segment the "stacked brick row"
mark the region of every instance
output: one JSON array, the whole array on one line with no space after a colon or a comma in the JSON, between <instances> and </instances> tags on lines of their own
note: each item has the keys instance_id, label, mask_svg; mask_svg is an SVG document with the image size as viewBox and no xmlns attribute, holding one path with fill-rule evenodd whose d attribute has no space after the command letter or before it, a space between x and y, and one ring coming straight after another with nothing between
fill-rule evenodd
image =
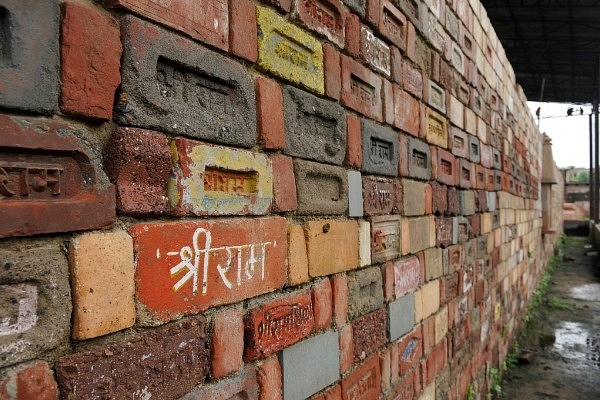
<instances>
[{"instance_id":1,"label":"stacked brick row","mask_svg":"<svg viewBox=\"0 0 600 400\"><path fill-rule=\"evenodd\" d=\"M190 0L0 1L0 37L0 256L0 297L7 306L0 325L0 398L217 398L284 399L465 398L469 388L485 394L489 384L485 372L505 358L508 346L551 252L554 236L543 236L539 187L541 140L499 41L479 1L407 0Z\"/></svg>"}]
</instances>

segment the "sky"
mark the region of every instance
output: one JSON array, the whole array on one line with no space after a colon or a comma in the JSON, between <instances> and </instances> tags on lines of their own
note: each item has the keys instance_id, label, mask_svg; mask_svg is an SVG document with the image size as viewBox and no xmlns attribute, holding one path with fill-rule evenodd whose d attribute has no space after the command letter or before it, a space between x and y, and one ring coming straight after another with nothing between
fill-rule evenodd
<instances>
[{"instance_id":1,"label":"sky","mask_svg":"<svg viewBox=\"0 0 600 400\"><path fill-rule=\"evenodd\" d=\"M537 121L535 114L536 109L541 106L540 122L539 127L541 132L547 134L552 140L553 157L556 164L559 168L573 167L584 168L589 168L589 115L591 111L591 105L573 105L569 103L548 103L528 102L529 107ZM573 106L574 111L572 116L567 116L567 110ZM583 108L584 115L580 115L579 108Z\"/></svg>"}]
</instances>

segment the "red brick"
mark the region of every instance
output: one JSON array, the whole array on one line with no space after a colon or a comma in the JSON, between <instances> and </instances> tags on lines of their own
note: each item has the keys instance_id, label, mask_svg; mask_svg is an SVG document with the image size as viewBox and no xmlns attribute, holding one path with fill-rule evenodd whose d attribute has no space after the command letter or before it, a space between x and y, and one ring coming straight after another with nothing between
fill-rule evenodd
<instances>
[{"instance_id":1,"label":"red brick","mask_svg":"<svg viewBox=\"0 0 600 400\"><path fill-rule=\"evenodd\" d=\"M474 172L471 163L464 159L460 159L459 164L460 171L459 172L459 186L462 188L468 189L472 187L473 182L474 178Z\"/></svg>"},{"instance_id":2,"label":"red brick","mask_svg":"<svg viewBox=\"0 0 600 400\"><path fill-rule=\"evenodd\" d=\"M297 197L294 172L293 169L293 161L291 157L280 155L274 155L270 157L273 170L274 211L279 212L295 211L297 208Z\"/></svg>"},{"instance_id":3,"label":"red brick","mask_svg":"<svg viewBox=\"0 0 600 400\"><path fill-rule=\"evenodd\" d=\"M343 373L351 368L354 362L354 349L353 338L352 325L345 325L340 331L339 336L340 358L340 371Z\"/></svg>"},{"instance_id":4,"label":"red brick","mask_svg":"<svg viewBox=\"0 0 600 400\"><path fill-rule=\"evenodd\" d=\"M342 86L341 79L341 74L340 53L331 45L327 43L323 45L324 66L325 76L325 95L338 101L340 98Z\"/></svg>"},{"instance_id":5,"label":"red brick","mask_svg":"<svg viewBox=\"0 0 600 400\"><path fill-rule=\"evenodd\" d=\"M224 399L259 399L259 387L257 382L258 376L256 368L252 365L246 365L244 369L239 373L231 377L208 384L204 384L184 397L188 400Z\"/></svg>"},{"instance_id":6,"label":"red brick","mask_svg":"<svg viewBox=\"0 0 600 400\"><path fill-rule=\"evenodd\" d=\"M276 81L261 77L257 77L256 82L257 120L259 136L264 148L272 150L281 149L285 148L285 134L283 108L283 97L280 86Z\"/></svg>"},{"instance_id":7,"label":"red brick","mask_svg":"<svg viewBox=\"0 0 600 400\"><path fill-rule=\"evenodd\" d=\"M448 267L450 272L458 271L461 267L464 261L463 250L463 245L457 244L452 246L448 247L448 263L449 263Z\"/></svg>"},{"instance_id":8,"label":"red brick","mask_svg":"<svg viewBox=\"0 0 600 400\"><path fill-rule=\"evenodd\" d=\"M424 384L427 385L432 382L438 374L440 372L444 369L447 361L447 341L443 339L443 342L433 349L429 355L427 359L426 365L425 380Z\"/></svg>"},{"instance_id":9,"label":"red brick","mask_svg":"<svg viewBox=\"0 0 600 400\"><path fill-rule=\"evenodd\" d=\"M448 200L447 198L448 194L448 190L446 186L442 185L437 182L431 182L432 196L432 212L437 215L443 215L447 213L448 205Z\"/></svg>"},{"instance_id":10,"label":"red brick","mask_svg":"<svg viewBox=\"0 0 600 400\"><path fill-rule=\"evenodd\" d=\"M486 188L486 169L482 166L478 164L475 164L474 188L480 190L485 190Z\"/></svg>"},{"instance_id":11,"label":"red brick","mask_svg":"<svg viewBox=\"0 0 600 400\"><path fill-rule=\"evenodd\" d=\"M365 15L365 20L372 26L378 26L380 18L380 0L366 0Z\"/></svg>"},{"instance_id":12,"label":"red brick","mask_svg":"<svg viewBox=\"0 0 600 400\"><path fill-rule=\"evenodd\" d=\"M396 300L405 294L413 291L419 287L422 279L422 268L418 258L414 256L400 260L394 262L394 287Z\"/></svg>"},{"instance_id":13,"label":"red brick","mask_svg":"<svg viewBox=\"0 0 600 400\"><path fill-rule=\"evenodd\" d=\"M346 15L344 7L341 0L324 0L319 1L301 1L296 3L296 8L298 16L310 30L320 33L339 46L343 48L345 41L345 19Z\"/></svg>"},{"instance_id":14,"label":"red brick","mask_svg":"<svg viewBox=\"0 0 600 400\"><path fill-rule=\"evenodd\" d=\"M176 2L166 2L159 0L106 0L105 3L110 7L123 7L133 12L182 32L194 38L226 51L229 46L228 36L229 32L228 7L228 0L209 0L199 3L195 0L180 0Z\"/></svg>"},{"instance_id":15,"label":"red brick","mask_svg":"<svg viewBox=\"0 0 600 400\"><path fill-rule=\"evenodd\" d=\"M422 98L424 85L423 82L423 76L421 72L417 69L409 64L406 61L403 65L403 89L408 92L420 99Z\"/></svg>"},{"instance_id":16,"label":"red brick","mask_svg":"<svg viewBox=\"0 0 600 400\"><path fill-rule=\"evenodd\" d=\"M428 355L431 351L432 348L435 344L435 317L431 316L422 322L423 351L423 355Z\"/></svg>"},{"instance_id":17,"label":"red brick","mask_svg":"<svg viewBox=\"0 0 600 400\"><path fill-rule=\"evenodd\" d=\"M384 215L394 213L400 213L401 196L399 180L374 176L362 176L363 192L363 198L364 204L363 209L364 215L370 216L377 215Z\"/></svg>"},{"instance_id":18,"label":"red brick","mask_svg":"<svg viewBox=\"0 0 600 400\"><path fill-rule=\"evenodd\" d=\"M260 392L259 400L276 400L281 399L282 393L282 375L279 362L276 356L273 356L263 361L257 365L257 379Z\"/></svg>"},{"instance_id":19,"label":"red brick","mask_svg":"<svg viewBox=\"0 0 600 400\"><path fill-rule=\"evenodd\" d=\"M386 335L387 329L387 313L385 309L381 309L359 317L352 322L352 338L354 350L354 361L361 360L369 356L377 351L379 347L384 345L387 341Z\"/></svg>"},{"instance_id":20,"label":"red brick","mask_svg":"<svg viewBox=\"0 0 600 400\"><path fill-rule=\"evenodd\" d=\"M212 339L212 354L211 375L215 378L221 378L237 371L242 367L242 356L244 348L243 334L244 334L243 312L241 308L232 308L221 311L214 316L214 323Z\"/></svg>"},{"instance_id":21,"label":"red brick","mask_svg":"<svg viewBox=\"0 0 600 400\"><path fill-rule=\"evenodd\" d=\"M410 374L406 376L403 380L399 382L393 392L393 399L398 400L413 400L416 393L415 383L415 379L418 375L418 371L415 371Z\"/></svg>"},{"instance_id":22,"label":"red brick","mask_svg":"<svg viewBox=\"0 0 600 400\"><path fill-rule=\"evenodd\" d=\"M441 148L437 148L437 161L436 159L437 167L437 180L441 183L451 186L455 186L458 182L458 164L456 158L449 152Z\"/></svg>"},{"instance_id":23,"label":"red brick","mask_svg":"<svg viewBox=\"0 0 600 400\"><path fill-rule=\"evenodd\" d=\"M407 32L408 28L406 17L388 0L381 0L380 4L379 25L379 30L381 34L403 51L407 50L406 49Z\"/></svg>"},{"instance_id":24,"label":"red brick","mask_svg":"<svg viewBox=\"0 0 600 400\"><path fill-rule=\"evenodd\" d=\"M333 318L337 327L341 327L346 325L348 316L349 299L348 288L348 282L347 275L343 274L339 274L332 277L333 294Z\"/></svg>"},{"instance_id":25,"label":"red brick","mask_svg":"<svg viewBox=\"0 0 600 400\"><path fill-rule=\"evenodd\" d=\"M177 323L164 326L128 336L125 341L107 345L92 351L70 355L59 359L56 364L56 372L62 396L66 399L92 398L101 393L102 397L119 399L132 398L137 394L144 392L155 398L178 398L189 392L204 381L208 373L210 362L208 338L205 332L206 321L204 316L196 316Z\"/></svg>"},{"instance_id":26,"label":"red brick","mask_svg":"<svg viewBox=\"0 0 600 400\"><path fill-rule=\"evenodd\" d=\"M62 4L61 55L61 78L62 82L61 109L66 113L101 119L111 119L112 115L115 90L121 81L120 72L120 61L122 50L120 38L119 24L114 18L81 4L68 2Z\"/></svg>"},{"instance_id":27,"label":"red brick","mask_svg":"<svg viewBox=\"0 0 600 400\"><path fill-rule=\"evenodd\" d=\"M459 288L459 277L456 272L452 272L452 273L444 277L440 281L440 301L441 305L445 304L451 301L457 297Z\"/></svg>"},{"instance_id":28,"label":"red brick","mask_svg":"<svg viewBox=\"0 0 600 400\"><path fill-rule=\"evenodd\" d=\"M315 324L311 294L307 291L277 299L250 310L247 315L244 327L245 346L244 361L248 362L261 358L265 358L297 342L310 334Z\"/></svg>"},{"instance_id":29,"label":"red brick","mask_svg":"<svg viewBox=\"0 0 600 400\"><path fill-rule=\"evenodd\" d=\"M407 35L406 56L413 61L417 60L416 59L416 30L414 25L410 22L408 22L407 33Z\"/></svg>"},{"instance_id":30,"label":"red brick","mask_svg":"<svg viewBox=\"0 0 600 400\"><path fill-rule=\"evenodd\" d=\"M46 362L38 361L32 364L23 365L5 375L3 380L0 383L0 399L4 399L27 400L31 399L40 400L56 400L58 397L58 387L51 370Z\"/></svg>"},{"instance_id":31,"label":"red brick","mask_svg":"<svg viewBox=\"0 0 600 400\"><path fill-rule=\"evenodd\" d=\"M394 83L398 84L402 84L402 56L399 49L395 46L390 46L391 58L391 78Z\"/></svg>"},{"instance_id":32,"label":"red brick","mask_svg":"<svg viewBox=\"0 0 600 400\"><path fill-rule=\"evenodd\" d=\"M423 352L423 331L421 325L412 331L404 336L398 344L398 352L399 372L401 376L405 375L408 371L418 364Z\"/></svg>"},{"instance_id":33,"label":"red brick","mask_svg":"<svg viewBox=\"0 0 600 400\"><path fill-rule=\"evenodd\" d=\"M408 168L409 162L408 164L409 154L409 138L407 135L400 133L398 137L398 148L399 158L398 156L399 162L399 169L398 169L400 177L407 177L409 174Z\"/></svg>"},{"instance_id":34,"label":"red brick","mask_svg":"<svg viewBox=\"0 0 600 400\"><path fill-rule=\"evenodd\" d=\"M448 190L447 198L448 200L448 210L447 214L454 216L460 215L460 194L456 188L452 187L451 186Z\"/></svg>"},{"instance_id":35,"label":"red brick","mask_svg":"<svg viewBox=\"0 0 600 400\"><path fill-rule=\"evenodd\" d=\"M133 215L161 214L167 212L169 208L166 194L167 186L171 172L171 152L167 138L163 133L136 128L118 127L111 137L106 157L106 168L109 176L116 186L117 209L123 213Z\"/></svg>"},{"instance_id":36,"label":"red brick","mask_svg":"<svg viewBox=\"0 0 600 400\"><path fill-rule=\"evenodd\" d=\"M348 53L352 56L356 58L360 55L360 47L361 27L360 20L358 16L354 14L349 12L346 16L345 39L345 47Z\"/></svg>"},{"instance_id":37,"label":"red brick","mask_svg":"<svg viewBox=\"0 0 600 400\"><path fill-rule=\"evenodd\" d=\"M229 0L229 36L230 52L235 55L254 63L258 59L257 40L257 29L255 7L251 0Z\"/></svg>"},{"instance_id":38,"label":"red brick","mask_svg":"<svg viewBox=\"0 0 600 400\"><path fill-rule=\"evenodd\" d=\"M355 370L351 375L342 380L342 400L366 400L378 398L381 392L381 375L378 356L374 356Z\"/></svg>"},{"instance_id":39,"label":"red brick","mask_svg":"<svg viewBox=\"0 0 600 400\"><path fill-rule=\"evenodd\" d=\"M349 57L342 55L342 93L341 100L343 104L364 115L381 122L383 118L383 110L381 94L382 82L381 78L376 74Z\"/></svg>"},{"instance_id":40,"label":"red brick","mask_svg":"<svg viewBox=\"0 0 600 400\"><path fill-rule=\"evenodd\" d=\"M340 384L336 384L338 385L333 386L321 393L314 396L309 399L311 400L340 400L342 397L342 390Z\"/></svg>"},{"instance_id":41,"label":"red brick","mask_svg":"<svg viewBox=\"0 0 600 400\"><path fill-rule=\"evenodd\" d=\"M281 288L285 282L286 274L287 241L286 219L277 217L268 217L253 219L228 219L137 224L131 227L130 232L134 238L134 250L136 254L136 291L138 300L143 304L151 315L163 321L174 319L184 314L198 313L212 306L236 302Z\"/></svg>"},{"instance_id":42,"label":"red brick","mask_svg":"<svg viewBox=\"0 0 600 400\"><path fill-rule=\"evenodd\" d=\"M399 85L394 85L395 116L394 125L400 129L416 137L419 137L421 119L420 108L420 104L418 101L405 91L401 89Z\"/></svg>"},{"instance_id":43,"label":"red brick","mask_svg":"<svg viewBox=\"0 0 600 400\"><path fill-rule=\"evenodd\" d=\"M312 290L312 299L314 312L315 328L317 330L327 329L331 325L333 312L333 301L332 299L333 295L331 283L329 279L324 279L314 284Z\"/></svg>"},{"instance_id":44,"label":"red brick","mask_svg":"<svg viewBox=\"0 0 600 400\"><path fill-rule=\"evenodd\" d=\"M347 132L347 145L344 165L355 168L361 168L362 164L362 136L360 119L355 116L349 114L346 116Z\"/></svg>"}]
</instances>

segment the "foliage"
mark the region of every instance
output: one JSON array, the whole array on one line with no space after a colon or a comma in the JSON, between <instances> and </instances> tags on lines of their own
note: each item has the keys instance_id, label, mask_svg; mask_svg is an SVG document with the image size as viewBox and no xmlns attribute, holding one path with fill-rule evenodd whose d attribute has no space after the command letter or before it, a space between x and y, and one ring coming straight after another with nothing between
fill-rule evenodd
<instances>
[{"instance_id":1,"label":"foliage","mask_svg":"<svg viewBox=\"0 0 600 400\"><path fill-rule=\"evenodd\" d=\"M557 297L553 296L553 297L549 299L548 303L550 307L561 310L571 310L573 306L569 304L565 302L566 301Z\"/></svg>"},{"instance_id":2,"label":"foliage","mask_svg":"<svg viewBox=\"0 0 600 400\"><path fill-rule=\"evenodd\" d=\"M467 396L467 400L475 400L475 392L474 388L472 384L470 384L468 388Z\"/></svg>"}]
</instances>

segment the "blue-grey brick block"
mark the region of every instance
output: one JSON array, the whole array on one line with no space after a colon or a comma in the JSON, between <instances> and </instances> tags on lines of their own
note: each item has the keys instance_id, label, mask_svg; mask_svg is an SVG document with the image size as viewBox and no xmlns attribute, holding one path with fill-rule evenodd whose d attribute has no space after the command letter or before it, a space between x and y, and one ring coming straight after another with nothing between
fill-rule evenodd
<instances>
[{"instance_id":1,"label":"blue-grey brick block","mask_svg":"<svg viewBox=\"0 0 600 400\"><path fill-rule=\"evenodd\" d=\"M409 137L408 144L408 176L414 178L424 180L429 180L431 177L431 170L432 166L430 148L428 144L422 141L412 137Z\"/></svg>"},{"instance_id":2,"label":"blue-grey brick block","mask_svg":"<svg viewBox=\"0 0 600 400\"><path fill-rule=\"evenodd\" d=\"M492 212L496 211L497 197L496 192L486 192L486 197L487 211Z\"/></svg>"},{"instance_id":3,"label":"blue-grey brick block","mask_svg":"<svg viewBox=\"0 0 600 400\"><path fill-rule=\"evenodd\" d=\"M383 307L384 302L383 289L381 270L378 266L368 268L352 272L348 274L348 315L351 320Z\"/></svg>"},{"instance_id":4,"label":"blue-grey brick block","mask_svg":"<svg viewBox=\"0 0 600 400\"><path fill-rule=\"evenodd\" d=\"M214 142L246 147L252 147L257 142L256 125L256 102L253 82L242 65L179 35L131 16L123 18L123 31L122 86L115 112L117 122L126 125L131 125ZM151 38L141 35L136 27L136 23L156 34Z\"/></svg>"},{"instance_id":5,"label":"blue-grey brick block","mask_svg":"<svg viewBox=\"0 0 600 400\"><path fill-rule=\"evenodd\" d=\"M410 293L388 304L388 337L390 341L394 341L398 339L406 333L413 329L414 325L414 293Z\"/></svg>"},{"instance_id":6,"label":"blue-grey brick block","mask_svg":"<svg viewBox=\"0 0 600 400\"><path fill-rule=\"evenodd\" d=\"M353 170L349 170L348 173L348 197L349 201L348 212L350 217L363 217L363 201L362 180L361 173Z\"/></svg>"},{"instance_id":7,"label":"blue-grey brick block","mask_svg":"<svg viewBox=\"0 0 600 400\"><path fill-rule=\"evenodd\" d=\"M348 175L346 170L341 167L303 160L297 159L294 162L294 172L296 181L297 197L298 205L297 212L302 215L345 215L349 205L348 194Z\"/></svg>"},{"instance_id":8,"label":"blue-grey brick block","mask_svg":"<svg viewBox=\"0 0 600 400\"><path fill-rule=\"evenodd\" d=\"M502 162L500 152L498 149L494 148L492 148L492 165L493 169L500 170L501 170L501 164Z\"/></svg>"},{"instance_id":9,"label":"blue-grey brick block","mask_svg":"<svg viewBox=\"0 0 600 400\"><path fill-rule=\"evenodd\" d=\"M296 88L288 86L282 88L285 120L285 136L286 142L284 152L289 155L306 159L332 164L341 165L345 158L346 142L346 120L344 109L336 103L322 99Z\"/></svg>"},{"instance_id":10,"label":"blue-grey brick block","mask_svg":"<svg viewBox=\"0 0 600 400\"><path fill-rule=\"evenodd\" d=\"M365 15L366 4L367 0L342 0L345 5L353 11L360 15L362 17L366 16Z\"/></svg>"},{"instance_id":11,"label":"blue-grey brick block","mask_svg":"<svg viewBox=\"0 0 600 400\"><path fill-rule=\"evenodd\" d=\"M50 114L58 109L59 81L59 34L60 12L59 2L55 0L0 0L0 88L0 107Z\"/></svg>"},{"instance_id":12,"label":"blue-grey brick block","mask_svg":"<svg viewBox=\"0 0 600 400\"><path fill-rule=\"evenodd\" d=\"M480 143L479 139L475 136L471 135L469 135L469 153L470 161L474 163L479 163L480 161Z\"/></svg>"},{"instance_id":13,"label":"blue-grey brick block","mask_svg":"<svg viewBox=\"0 0 600 400\"><path fill-rule=\"evenodd\" d=\"M398 176L398 135L391 129L375 123L369 120L363 119L361 123L363 146L363 161L362 172L380 175L394 176Z\"/></svg>"},{"instance_id":14,"label":"blue-grey brick block","mask_svg":"<svg viewBox=\"0 0 600 400\"><path fill-rule=\"evenodd\" d=\"M322 334L302 341L281 351L279 355L279 360L282 372L283 386L283 398L287 400L305 399L340 379L340 373L339 356L340 352L337 332L328 331Z\"/></svg>"}]
</instances>

